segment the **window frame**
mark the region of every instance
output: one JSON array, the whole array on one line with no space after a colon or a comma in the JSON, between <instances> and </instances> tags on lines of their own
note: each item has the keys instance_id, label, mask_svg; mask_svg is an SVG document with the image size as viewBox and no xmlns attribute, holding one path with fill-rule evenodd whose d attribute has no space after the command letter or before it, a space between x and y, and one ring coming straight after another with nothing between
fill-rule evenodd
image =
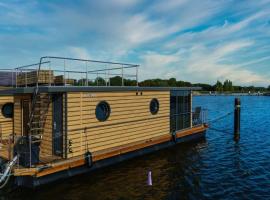
<instances>
[{"instance_id":1,"label":"window frame","mask_svg":"<svg viewBox=\"0 0 270 200\"><path fill-rule=\"evenodd\" d=\"M154 115L158 114L160 106L160 104L157 98L152 98L154 99L151 99L149 106L149 110L152 115ZM152 107L152 103L156 103L155 108L156 106L156 108L153 112Z\"/></svg>"},{"instance_id":2,"label":"window frame","mask_svg":"<svg viewBox=\"0 0 270 200\"><path fill-rule=\"evenodd\" d=\"M96 119L100 122L104 122L108 120L111 114L111 109L110 104L106 101L100 101L96 106L95 113ZM102 105L105 105L106 106L106 110L105 113L106 111L105 115L107 116L101 118L97 116L99 116L100 115L96 112L98 112L98 107Z\"/></svg>"},{"instance_id":3,"label":"window frame","mask_svg":"<svg viewBox=\"0 0 270 200\"><path fill-rule=\"evenodd\" d=\"M4 117L7 118L13 118L14 114L14 103L12 102L8 102L4 104L3 104L1 108L1 112ZM12 113L10 114L5 113L4 111L7 106L11 106L12 110Z\"/></svg>"}]
</instances>

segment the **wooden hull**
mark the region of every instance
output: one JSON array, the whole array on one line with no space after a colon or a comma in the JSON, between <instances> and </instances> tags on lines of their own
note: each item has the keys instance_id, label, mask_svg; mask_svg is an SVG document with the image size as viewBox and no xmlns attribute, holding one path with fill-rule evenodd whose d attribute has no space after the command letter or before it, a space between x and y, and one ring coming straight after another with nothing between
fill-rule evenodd
<instances>
[{"instance_id":1,"label":"wooden hull","mask_svg":"<svg viewBox=\"0 0 270 200\"><path fill-rule=\"evenodd\" d=\"M52 174L53 169L48 169L41 172L36 174L35 176L19 176L15 177L14 183L16 186L33 188L36 187L53 182L58 180L89 172L121 162L130 159L156 151L170 147L185 142L196 141L205 137L206 130L207 126L203 126L194 130L194 131L188 130L178 134L176 140L171 139L167 139L163 141L156 141L156 144L145 146L144 148L139 148L133 151L127 151L121 154L116 152L113 156L108 154L107 159L104 153L103 156L104 159L97 160L99 161L94 162L93 166L88 167L84 160L84 159L79 160L69 164L65 170L64 166L60 167L58 172L57 170ZM98 157L93 156L93 160ZM123 148L122 151L126 151Z\"/></svg>"}]
</instances>

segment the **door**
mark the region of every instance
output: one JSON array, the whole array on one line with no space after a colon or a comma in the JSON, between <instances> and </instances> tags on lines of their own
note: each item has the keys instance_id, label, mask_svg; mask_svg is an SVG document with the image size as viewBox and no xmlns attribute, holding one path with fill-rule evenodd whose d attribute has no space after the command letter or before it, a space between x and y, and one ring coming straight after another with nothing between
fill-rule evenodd
<instances>
[{"instance_id":1,"label":"door","mask_svg":"<svg viewBox=\"0 0 270 200\"><path fill-rule=\"evenodd\" d=\"M54 94L53 97L53 137L53 154L58 156L62 156L63 154L63 95L61 94Z\"/></svg>"}]
</instances>

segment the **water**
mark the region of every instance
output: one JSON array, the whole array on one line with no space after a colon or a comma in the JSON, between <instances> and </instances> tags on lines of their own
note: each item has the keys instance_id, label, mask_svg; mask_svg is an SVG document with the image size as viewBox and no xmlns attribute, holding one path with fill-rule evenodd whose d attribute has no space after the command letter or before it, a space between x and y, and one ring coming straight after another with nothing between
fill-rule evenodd
<instances>
[{"instance_id":1,"label":"water","mask_svg":"<svg viewBox=\"0 0 270 200\"><path fill-rule=\"evenodd\" d=\"M238 143L234 142L232 129L233 115L213 124L214 128L222 131L218 131L209 129L205 140L177 146L172 148L147 155L110 167L88 174L62 181L34 190L17 190L7 195L0 197L0 200L27 199L51 200L56 199L76 200L77 199L88 199L107 200L116 199L120 200L131 199L151 199L155 200L162 199L259 199L270 199L270 97L241 97L242 105L242 117L241 138ZM233 110L234 97L221 96L204 96L194 98L194 105L201 105L209 110L208 118L213 119L226 113ZM152 170L153 186L147 186L147 173Z\"/></svg>"}]
</instances>

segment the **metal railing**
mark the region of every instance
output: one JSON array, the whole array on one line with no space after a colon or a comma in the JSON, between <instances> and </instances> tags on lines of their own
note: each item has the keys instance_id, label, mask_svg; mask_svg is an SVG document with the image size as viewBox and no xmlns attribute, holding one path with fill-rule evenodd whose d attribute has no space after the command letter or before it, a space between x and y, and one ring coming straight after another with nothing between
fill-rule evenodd
<instances>
[{"instance_id":1,"label":"metal railing","mask_svg":"<svg viewBox=\"0 0 270 200\"><path fill-rule=\"evenodd\" d=\"M39 86L39 79L44 71L52 72L53 76L48 76L47 85L52 86L60 84L55 81L57 77L62 79L63 81L61 85L65 86L73 82L72 86L73 85L82 86L111 86L111 80L116 77L120 77L121 81L120 86L125 86L125 81L130 80L135 82L134 86L138 86L138 81L139 65L133 64L114 62L101 61L85 59L70 58L66 57L45 56L40 58L40 62L38 63L28 65L20 66L14 69L12 74L15 76L13 87L23 86L25 87L29 86L34 86L33 82L28 82L31 75L30 72L35 72L36 76L37 82L35 86Z\"/></svg>"},{"instance_id":2,"label":"metal railing","mask_svg":"<svg viewBox=\"0 0 270 200\"><path fill-rule=\"evenodd\" d=\"M206 124L208 119L208 110L206 109L202 109L201 107L197 107L193 109L192 116L192 126L199 126L203 124Z\"/></svg>"}]
</instances>

